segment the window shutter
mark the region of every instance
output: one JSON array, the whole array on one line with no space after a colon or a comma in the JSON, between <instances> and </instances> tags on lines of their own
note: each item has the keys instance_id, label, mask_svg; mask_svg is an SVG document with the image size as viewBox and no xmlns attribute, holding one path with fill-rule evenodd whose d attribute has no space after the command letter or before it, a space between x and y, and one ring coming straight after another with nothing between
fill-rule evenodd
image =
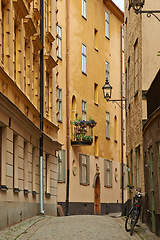
<instances>
[{"instance_id":1,"label":"window shutter","mask_svg":"<svg viewBox=\"0 0 160 240\"><path fill-rule=\"evenodd\" d=\"M86 156L87 158L87 185L90 185L90 156Z\"/></svg>"},{"instance_id":2,"label":"window shutter","mask_svg":"<svg viewBox=\"0 0 160 240\"><path fill-rule=\"evenodd\" d=\"M62 166L62 182L65 182L65 150L62 150L61 154Z\"/></svg>"},{"instance_id":3,"label":"window shutter","mask_svg":"<svg viewBox=\"0 0 160 240\"><path fill-rule=\"evenodd\" d=\"M79 154L79 162L80 176L80 183L82 183L82 154Z\"/></svg>"},{"instance_id":4,"label":"window shutter","mask_svg":"<svg viewBox=\"0 0 160 240\"><path fill-rule=\"evenodd\" d=\"M112 161L110 161L110 187L112 187Z\"/></svg>"},{"instance_id":5,"label":"window shutter","mask_svg":"<svg viewBox=\"0 0 160 240\"><path fill-rule=\"evenodd\" d=\"M107 187L107 183L106 170L107 170L106 167L106 160L104 160L104 186Z\"/></svg>"}]
</instances>

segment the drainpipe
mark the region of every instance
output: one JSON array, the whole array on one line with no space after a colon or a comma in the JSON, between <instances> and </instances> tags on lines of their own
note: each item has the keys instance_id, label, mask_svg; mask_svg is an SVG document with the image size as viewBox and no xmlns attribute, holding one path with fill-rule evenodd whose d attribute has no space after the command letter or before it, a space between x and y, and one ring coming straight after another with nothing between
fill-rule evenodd
<instances>
[{"instance_id":1,"label":"drainpipe","mask_svg":"<svg viewBox=\"0 0 160 240\"><path fill-rule=\"evenodd\" d=\"M66 33L66 111L67 133L67 178L66 195L66 216L69 215L69 179L70 175L69 166L70 159L69 154L69 136L69 0L67 0L66 5L67 3L67 21L66 26L67 24Z\"/></svg>"},{"instance_id":2,"label":"drainpipe","mask_svg":"<svg viewBox=\"0 0 160 240\"><path fill-rule=\"evenodd\" d=\"M40 214L44 214L44 203L43 186L43 111L44 87L44 48L42 47L41 51L40 52L40 129L42 133L41 135L40 142ZM40 0L40 12L41 16L40 25L40 36L42 44L44 47L44 1L42 0Z\"/></svg>"},{"instance_id":3,"label":"drainpipe","mask_svg":"<svg viewBox=\"0 0 160 240\"><path fill-rule=\"evenodd\" d=\"M122 70L123 66L122 57L123 59L122 54L122 29L124 24L122 24L120 30L121 43L120 50L121 61L120 66L121 64L120 69L121 69L120 71L121 77L120 75L121 79L121 181L122 187L121 185L122 191L122 217L124 214L124 178L123 163L123 100L122 102L123 98L123 80L122 75L123 71Z\"/></svg>"}]
</instances>

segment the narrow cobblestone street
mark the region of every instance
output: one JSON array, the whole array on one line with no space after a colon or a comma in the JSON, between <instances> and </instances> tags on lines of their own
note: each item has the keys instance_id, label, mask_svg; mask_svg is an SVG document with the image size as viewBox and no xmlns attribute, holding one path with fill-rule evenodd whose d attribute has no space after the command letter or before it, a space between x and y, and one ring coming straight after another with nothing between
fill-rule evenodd
<instances>
[{"instance_id":1,"label":"narrow cobblestone street","mask_svg":"<svg viewBox=\"0 0 160 240\"><path fill-rule=\"evenodd\" d=\"M35 240L51 239L56 240L101 240L108 240L115 239L113 240L123 239L121 240L130 239L134 240L138 239L142 239L153 240L160 239L153 234L149 232L149 231L146 227L142 226L137 230L138 234L135 231L131 237L124 229L124 221L121 217L99 216L92 216L86 215L88 216L73 216L65 217L37 216L24 221L8 228L0 231L0 240L6 239L9 240L17 239L20 240L28 240L26 239Z\"/></svg>"}]
</instances>

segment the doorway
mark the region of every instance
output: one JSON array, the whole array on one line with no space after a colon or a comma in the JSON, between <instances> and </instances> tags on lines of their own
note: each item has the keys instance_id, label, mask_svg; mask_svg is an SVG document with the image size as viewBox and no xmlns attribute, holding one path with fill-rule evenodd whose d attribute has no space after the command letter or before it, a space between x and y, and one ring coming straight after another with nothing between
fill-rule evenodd
<instances>
[{"instance_id":1,"label":"doorway","mask_svg":"<svg viewBox=\"0 0 160 240\"><path fill-rule=\"evenodd\" d=\"M100 213L100 179L98 174L97 176L94 177L96 177L95 182L95 186L94 201L94 213L95 215L99 215Z\"/></svg>"}]
</instances>

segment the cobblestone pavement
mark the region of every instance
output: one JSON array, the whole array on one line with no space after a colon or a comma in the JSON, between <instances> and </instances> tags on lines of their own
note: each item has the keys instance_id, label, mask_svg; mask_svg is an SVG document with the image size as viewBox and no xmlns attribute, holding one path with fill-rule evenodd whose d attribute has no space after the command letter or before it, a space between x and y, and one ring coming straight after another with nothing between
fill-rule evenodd
<instances>
[{"instance_id":1,"label":"cobblestone pavement","mask_svg":"<svg viewBox=\"0 0 160 240\"><path fill-rule=\"evenodd\" d=\"M125 231L124 226L124 218L115 216L94 216L89 215L85 216L73 216L63 217L41 216L37 216L26 220L20 223L0 231L0 240L16 240L14 239L23 240L46 240L44 239L51 240L123 240L130 239L135 240L139 239L156 240L160 239L153 234L149 230L145 224L140 223L140 227L135 229L136 232L133 233L133 236L131 236Z\"/></svg>"}]
</instances>

